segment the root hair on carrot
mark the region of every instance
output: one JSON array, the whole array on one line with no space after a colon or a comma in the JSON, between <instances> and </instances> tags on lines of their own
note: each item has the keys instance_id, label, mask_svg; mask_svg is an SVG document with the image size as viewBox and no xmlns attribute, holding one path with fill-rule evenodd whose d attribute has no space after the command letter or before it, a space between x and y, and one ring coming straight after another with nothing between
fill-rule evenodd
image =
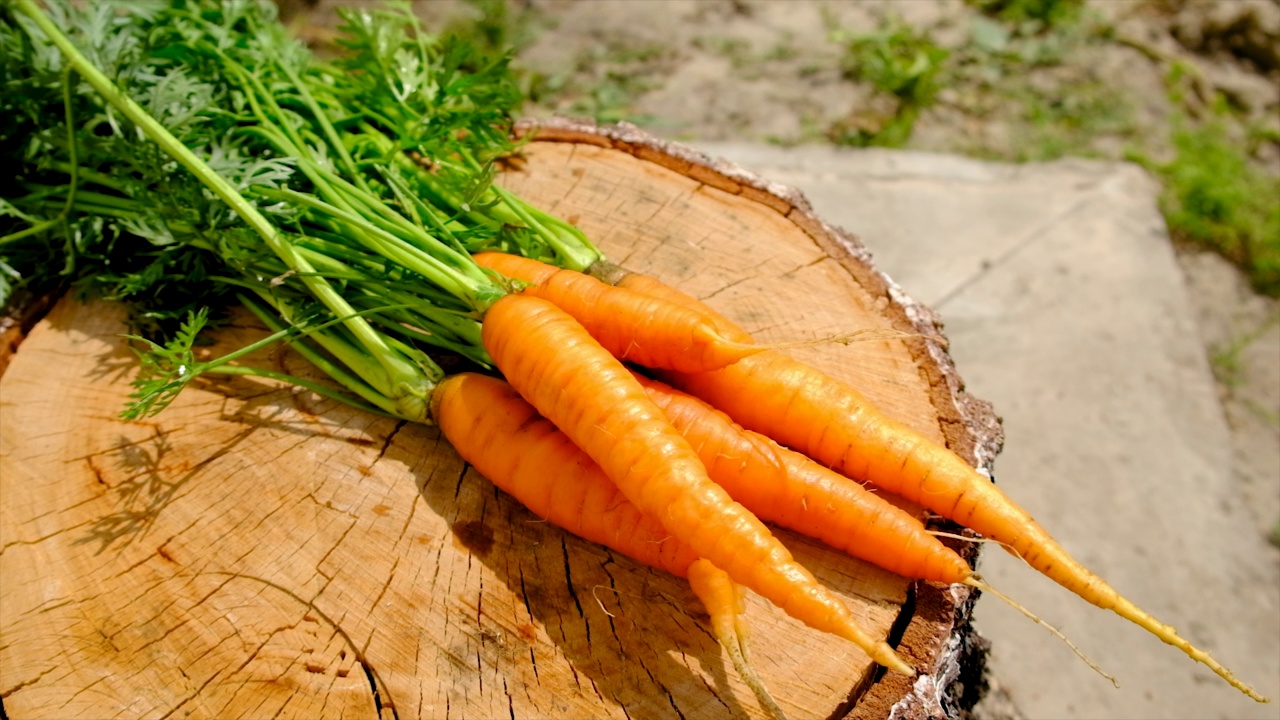
<instances>
[{"instance_id":1,"label":"root hair on carrot","mask_svg":"<svg viewBox=\"0 0 1280 720\"><path fill-rule=\"evenodd\" d=\"M1011 544L997 539L981 535L966 536L964 535L942 531L932 530L928 530L929 533L937 537L943 537L976 544L993 544L999 546L1030 569L1038 573L1040 571L1024 557L1013 548Z\"/></svg>"},{"instance_id":2,"label":"root hair on carrot","mask_svg":"<svg viewBox=\"0 0 1280 720\"><path fill-rule=\"evenodd\" d=\"M923 337L918 333L914 333L888 329L862 329L839 334L805 340L785 341L773 343L731 343L735 346L754 347L763 350L783 350L833 344L848 346L855 343L885 340L897 340Z\"/></svg>"},{"instance_id":3,"label":"root hair on carrot","mask_svg":"<svg viewBox=\"0 0 1280 720\"><path fill-rule=\"evenodd\" d=\"M1112 675L1103 670L1097 663L1090 658L1059 629L1036 615L1024 606L1003 593L997 590L975 573L965 580L964 584L995 596L1005 603L1048 631L1064 643L1072 652L1097 673L1111 682L1116 689L1120 687L1118 680Z\"/></svg>"},{"instance_id":4,"label":"root hair on carrot","mask_svg":"<svg viewBox=\"0 0 1280 720\"><path fill-rule=\"evenodd\" d=\"M929 533L937 537L953 539L960 541L978 544L987 543L992 543L1007 547L1009 545L998 540L979 535L966 536L961 534L935 530L928 530Z\"/></svg>"},{"instance_id":5,"label":"root hair on carrot","mask_svg":"<svg viewBox=\"0 0 1280 720\"><path fill-rule=\"evenodd\" d=\"M760 705L775 720L787 720L786 715L771 695L763 681L757 674L749 659L745 639L740 634L736 642L725 642L721 644L730 656L731 663L745 683L752 691Z\"/></svg>"}]
</instances>

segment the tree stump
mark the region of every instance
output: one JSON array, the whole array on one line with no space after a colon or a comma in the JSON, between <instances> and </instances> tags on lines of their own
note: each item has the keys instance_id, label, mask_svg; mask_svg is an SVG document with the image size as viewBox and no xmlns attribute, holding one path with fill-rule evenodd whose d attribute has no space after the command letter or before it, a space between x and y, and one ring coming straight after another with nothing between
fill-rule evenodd
<instances>
[{"instance_id":1,"label":"tree stump","mask_svg":"<svg viewBox=\"0 0 1280 720\"><path fill-rule=\"evenodd\" d=\"M705 615L684 582L572 537L528 512L461 461L434 429L367 415L303 391L252 378L200 380L159 416L139 423L118 420L135 368L119 306L63 299L27 335L0 379L0 689L7 718L148 717L682 717L763 716L709 632ZM623 126L599 128L558 121L542 126L503 184L583 228L615 263L671 281L721 310L766 342L818 339L858 329L892 331L846 346L820 342L793 352L852 382L887 410L978 463L990 463L1001 437L990 408L964 395L934 317L878 272L855 239L819 221L798 194ZM922 674L913 680L881 672L852 644L808 630L754 595L748 600L754 664L791 717L949 717L974 700L982 650L969 625L970 591L907 581L791 533L779 532L800 561L847 601L872 633L889 637ZM264 333L247 315L238 315L207 352L230 349ZM248 360L304 375L304 362L278 348Z\"/></svg>"}]
</instances>

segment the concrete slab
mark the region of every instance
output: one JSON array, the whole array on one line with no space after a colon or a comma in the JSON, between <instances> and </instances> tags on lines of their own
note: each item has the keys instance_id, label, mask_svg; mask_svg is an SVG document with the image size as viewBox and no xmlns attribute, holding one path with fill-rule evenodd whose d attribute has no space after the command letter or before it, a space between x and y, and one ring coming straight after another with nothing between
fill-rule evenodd
<instances>
[{"instance_id":1,"label":"concrete slab","mask_svg":"<svg viewBox=\"0 0 1280 720\"><path fill-rule=\"evenodd\" d=\"M1134 165L1076 160L1017 166L912 152L700 143L702 150L802 190L822 217L859 235L882 267L912 295L942 314L958 370L976 396L992 401L1006 424L1006 447L996 464L997 480L1078 557L1138 604L1169 623L1270 697L1280 697L1280 557L1257 532L1233 480L1229 434L1183 283L1155 203L1156 185ZM989 596L978 605L977 626L993 642L992 669L1021 711L1031 718L1277 718L1277 705L1256 705L1179 652L1117 617L1086 604L996 549L985 551L980 568L991 582L1061 629L1122 683L1116 690L1041 629Z\"/></svg>"}]
</instances>

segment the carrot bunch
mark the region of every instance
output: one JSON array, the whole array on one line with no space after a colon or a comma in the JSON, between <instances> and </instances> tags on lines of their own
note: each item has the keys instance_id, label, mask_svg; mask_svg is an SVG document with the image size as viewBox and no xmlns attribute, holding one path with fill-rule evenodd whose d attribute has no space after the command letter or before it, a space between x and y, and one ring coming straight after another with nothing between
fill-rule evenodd
<instances>
[{"instance_id":1,"label":"carrot bunch","mask_svg":"<svg viewBox=\"0 0 1280 720\"><path fill-rule=\"evenodd\" d=\"M832 617L843 617L802 569L792 570L791 556L773 546L755 515L811 535L908 577L985 587L967 564L923 529L921 523L849 479L901 496L1004 545L1040 572L1092 604L1115 612L1204 664L1237 689L1260 702L1268 701L1226 668L1127 599L1070 555L1024 510L956 454L880 412L854 388L776 350L754 344L749 334L699 301L644 275L622 273L612 288L584 274L511 255L483 253L477 262L519 283L520 292L502 301L566 313L557 321L581 328L628 326L623 341L607 330L595 330L609 349L594 362L614 368L597 386L584 379L597 365L578 375L558 360L570 352L568 341L548 338L560 352L545 364L563 374L559 379L525 385L523 378L552 379L490 347L500 370L532 404L598 460L626 496L699 554L806 623L853 639L879 663L909 673L879 642L871 644ZM654 422L653 408L634 410L637 383L661 409L664 439L673 427L693 441L713 484L691 483L678 490L664 480L636 479L642 460L618 449L652 431L643 425L613 425L605 408L615 407L620 417ZM689 396L641 376L623 377L618 358L646 357L646 366ZM674 307L689 310L696 319L681 327L644 319L674 316ZM575 406L576 389L606 399L587 410ZM652 346L671 343L687 360L662 359ZM485 321L485 335L506 335L501 323L492 324L492 311ZM737 548L724 555L714 554L731 541L752 549L749 555ZM672 464L691 464L683 444ZM689 370L687 357L705 363L702 369ZM763 574L756 558L767 558L772 566ZM665 439L655 443L666 451L675 443ZM606 303L598 298L612 293L619 299ZM542 321L529 318L524 332Z\"/></svg>"}]
</instances>

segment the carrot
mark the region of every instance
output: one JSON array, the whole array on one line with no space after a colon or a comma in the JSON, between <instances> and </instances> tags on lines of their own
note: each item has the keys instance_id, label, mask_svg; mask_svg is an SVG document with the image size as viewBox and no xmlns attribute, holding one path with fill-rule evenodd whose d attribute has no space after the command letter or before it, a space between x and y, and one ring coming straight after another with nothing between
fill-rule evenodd
<instances>
[{"instance_id":1,"label":"carrot","mask_svg":"<svg viewBox=\"0 0 1280 720\"><path fill-rule=\"evenodd\" d=\"M467 462L538 516L588 541L599 543L645 564L687 579L710 616L713 632L728 654L733 665L763 707L779 719L784 716L747 659L743 592L723 571L695 554L652 518L641 513L604 474L599 466L513 389L507 382L487 376L464 373L449 377L434 389L429 410L446 438Z\"/></svg>"},{"instance_id":2,"label":"carrot","mask_svg":"<svg viewBox=\"0 0 1280 720\"><path fill-rule=\"evenodd\" d=\"M584 539L615 549L646 565L683 577L697 555L624 497L597 464L504 381L470 372L449 376L434 389L430 402L430 413L446 438L465 460L536 515Z\"/></svg>"},{"instance_id":3,"label":"carrot","mask_svg":"<svg viewBox=\"0 0 1280 720\"><path fill-rule=\"evenodd\" d=\"M830 546L908 578L968 586L992 594L1055 636L1095 671L1118 686L1117 680L1081 651L1065 634L980 578L958 554L948 548L915 517L867 489L760 434L743 429L725 415L700 400L654 380L636 377L703 459L713 480L760 518L826 542Z\"/></svg>"},{"instance_id":4,"label":"carrot","mask_svg":"<svg viewBox=\"0 0 1280 720\"><path fill-rule=\"evenodd\" d=\"M430 414L454 449L482 474L538 516L586 540L604 545L641 563L687 579L710 616L713 631L737 671L766 711L781 719L784 715L751 665L747 651L747 637L742 590L725 572L697 555L652 518L641 513L604 474L600 467L512 388L500 379L464 372L450 377L437 386L430 399ZM968 583L990 593L996 591L976 580ZM1024 609L1001 595L1004 600L1025 613ZM505 452L492 451L501 445Z\"/></svg>"},{"instance_id":5,"label":"carrot","mask_svg":"<svg viewBox=\"0 0 1280 720\"><path fill-rule=\"evenodd\" d=\"M477 263L502 275L529 284L519 292L548 300L580 322L597 341L621 359L649 367L693 372L720 368L764 349L749 342L733 342L717 333L714 320L684 306L609 285L583 273L561 269L521 256L487 251L474 256Z\"/></svg>"},{"instance_id":6,"label":"carrot","mask_svg":"<svg viewBox=\"0 0 1280 720\"><path fill-rule=\"evenodd\" d=\"M619 267L606 263L599 263L591 269L592 273L601 273L603 277L608 277L615 286L665 300L701 312L716 323L717 331L739 342L754 342L752 336L746 331L700 300L651 276L627 271Z\"/></svg>"},{"instance_id":7,"label":"carrot","mask_svg":"<svg viewBox=\"0 0 1280 720\"><path fill-rule=\"evenodd\" d=\"M482 343L512 386L591 457L639 510L656 518L664 527L698 554L726 571L734 579L780 607L784 612L816 629L841 636L860 646L875 662L910 676L915 672L882 640L872 638L858 626L848 608L814 579L756 517L732 499L709 479L695 452L664 417L629 371L569 316L545 300L518 293L501 298L487 310L482 329Z\"/></svg>"},{"instance_id":8,"label":"carrot","mask_svg":"<svg viewBox=\"0 0 1280 720\"><path fill-rule=\"evenodd\" d=\"M782 447L764 435L745 430L723 413L698 399L659 382L638 376L641 385L698 453L712 479L759 518L819 539L831 546L904 577L947 583L963 583L972 575L968 564L927 530L917 518L863 487L795 452Z\"/></svg>"},{"instance_id":9,"label":"carrot","mask_svg":"<svg viewBox=\"0 0 1280 720\"><path fill-rule=\"evenodd\" d=\"M736 670L756 696L760 704L775 720L785 720L785 715L754 670L749 660L746 643L748 632L744 619L745 599L742 587L733 582L728 574L705 559L698 559L688 568L688 579L691 587L709 613L713 631L722 647L726 650Z\"/></svg>"},{"instance_id":10,"label":"carrot","mask_svg":"<svg viewBox=\"0 0 1280 720\"><path fill-rule=\"evenodd\" d=\"M941 515L997 541L1046 576L1088 602L1126 618L1214 671L1227 682L1259 703L1269 701L1215 660L1180 636L1173 627L1158 621L1072 557L1030 514L956 454L879 411L853 387L777 351L768 350L716 371L696 373L671 372L666 377L676 386L712 404L748 429L760 432L845 474L912 500ZM647 277L628 274L619 280L619 286L633 288L713 314L713 310L698 300ZM716 326L726 336L745 343L750 335L721 315Z\"/></svg>"}]
</instances>

